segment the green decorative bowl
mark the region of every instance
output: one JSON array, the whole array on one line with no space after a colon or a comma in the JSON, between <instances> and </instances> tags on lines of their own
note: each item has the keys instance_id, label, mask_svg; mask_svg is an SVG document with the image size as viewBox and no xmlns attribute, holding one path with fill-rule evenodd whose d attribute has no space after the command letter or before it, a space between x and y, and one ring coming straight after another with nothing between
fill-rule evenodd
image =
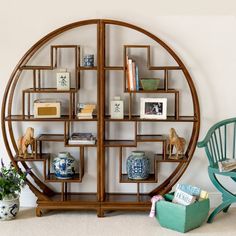
<instances>
[{"instance_id":1,"label":"green decorative bowl","mask_svg":"<svg viewBox=\"0 0 236 236\"><path fill-rule=\"evenodd\" d=\"M141 81L141 83L143 90L157 90L160 82L160 78L142 78Z\"/></svg>"}]
</instances>

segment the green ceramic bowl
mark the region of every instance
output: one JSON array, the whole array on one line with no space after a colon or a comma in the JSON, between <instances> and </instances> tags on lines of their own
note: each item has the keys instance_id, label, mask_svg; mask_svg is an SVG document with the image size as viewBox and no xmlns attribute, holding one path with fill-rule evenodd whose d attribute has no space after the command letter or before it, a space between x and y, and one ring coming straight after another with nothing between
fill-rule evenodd
<instances>
[{"instance_id":1,"label":"green ceramic bowl","mask_svg":"<svg viewBox=\"0 0 236 236\"><path fill-rule=\"evenodd\" d=\"M160 82L160 78L142 78L141 81L141 83L143 90L157 90Z\"/></svg>"}]
</instances>

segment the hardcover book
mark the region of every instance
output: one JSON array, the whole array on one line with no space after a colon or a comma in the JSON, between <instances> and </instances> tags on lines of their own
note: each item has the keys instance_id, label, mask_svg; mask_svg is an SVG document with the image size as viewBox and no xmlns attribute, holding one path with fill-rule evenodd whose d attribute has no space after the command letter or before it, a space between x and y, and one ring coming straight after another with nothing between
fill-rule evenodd
<instances>
[{"instance_id":1,"label":"hardcover book","mask_svg":"<svg viewBox=\"0 0 236 236\"><path fill-rule=\"evenodd\" d=\"M219 171L222 172L232 171L232 170L236 169L236 159L229 159L222 161L218 162Z\"/></svg>"},{"instance_id":2,"label":"hardcover book","mask_svg":"<svg viewBox=\"0 0 236 236\"><path fill-rule=\"evenodd\" d=\"M69 144L95 144L96 140L95 136L91 133L73 133L68 141Z\"/></svg>"},{"instance_id":3,"label":"hardcover book","mask_svg":"<svg viewBox=\"0 0 236 236\"><path fill-rule=\"evenodd\" d=\"M189 194L197 197L198 198L202 198L207 199L208 197L208 193L206 191L202 190L198 187L186 184L177 184L176 190L178 190L178 189L183 191Z\"/></svg>"},{"instance_id":4,"label":"hardcover book","mask_svg":"<svg viewBox=\"0 0 236 236\"><path fill-rule=\"evenodd\" d=\"M78 110L79 112L77 114L77 118L80 119L92 119L93 117L93 115L95 111L96 106L93 104L89 104L79 103L78 106Z\"/></svg>"},{"instance_id":5,"label":"hardcover book","mask_svg":"<svg viewBox=\"0 0 236 236\"><path fill-rule=\"evenodd\" d=\"M184 205L189 205L195 202L196 201L196 197L189 194L179 189L178 188L175 192L174 197L172 202L174 203L178 203Z\"/></svg>"}]
</instances>

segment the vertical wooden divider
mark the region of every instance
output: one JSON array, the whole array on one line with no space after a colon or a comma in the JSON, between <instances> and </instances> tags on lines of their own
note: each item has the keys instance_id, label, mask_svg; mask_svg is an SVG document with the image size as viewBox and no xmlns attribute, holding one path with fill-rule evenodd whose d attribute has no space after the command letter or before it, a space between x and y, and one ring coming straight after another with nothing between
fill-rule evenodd
<instances>
[{"instance_id":1,"label":"vertical wooden divider","mask_svg":"<svg viewBox=\"0 0 236 236\"><path fill-rule=\"evenodd\" d=\"M105 178L105 149L104 145L105 135L104 129L105 131L105 69L104 71L105 63L105 24L103 20L99 20L97 27L98 32L97 53L98 57L97 70L98 90L98 94L100 94L100 96L98 96L98 142L97 153L98 163L97 168L98 180L97 184L98 192L98 200L101 201L105 201L106 193L105 187L106 183Z\"/></svg>"},{"instance_id":2,"label":"vertical wooden divider","mask_svg":"<svg viewBox=\"0 0 236 236\"><path fill-rule=\"evenodd\" d=\"M65 196L64 191L65 183L63 180L61 183L61 201L64 201L65 200Z\"/></svg>"},{"instance_id":3,"label":"vertical wooden divider","mask_svg":"<svg viewBox=\"0 0 236 236\"><path fill-rule=\"evenodd\" d=\"M121 183L122 173L122 155L123 149L122 151L122 146L120 146L119 149L119 180Z\"/></svg>"},{"instance_id":4,"label":"vertical wooden divider","mask_svg":"<svg viewBox=\"0 0 236 236\"><path fill-rule=\"evenodd\" d=\"M22 114L24 120L25 112L25 91L23 91L22 94Z\"/></svg>"},{"instance_id":5,"label":"vertical wooden divider","mask_svg":"<svg viewBox=\"0 0 236 236\"><path fill-rule=\"evenodd\" d=\"M68 184L69 183L65 182L65 198L63 199L67 200L67 196L68 188Z\"/></svg>"},{"instance_id":6,"label":"vertical wooden divider","mask_svg":"<svg viewBox=\"0 0 236 236\"><path fill-rule=\"evenodd\" d=\"M81 56L80 50L80 46L78 46L77 51L77 65L76 69L77 75L76 79L75 83L76 82L75 86L76 90L79 90L80 86L80 54Z\"/></svg>"},{"instance_id":7,"label":"vertical wooden divider","mask_svg":"<svg viewBox=\"0 0 236 236\"><path fill-rule=\"evenodd\" d=\"M132 94L133 93L129 92L129 120L131 120L132 116Z\"/></svg>"},{"instance_id":8,"label":"vertical wooden divider","mask_svg":"<svg viewBox=\"0 0 236 236\"><path fill-rule=\"evenodd\" d=\"M178 120L179 120L179 92L176 92L175 95L175 119Z\"/></svg>"},{"instance_id":9,"label":"vertical wooden divider","mask_svg":"<svg viewBox=\"0 0 236 236\"><path fill-rule=\"evenodd\" d=\"M78 76L77 78L78 74L78 50L76 46L75 49L75 89L79 88L78 87Z\"/></svg>"},{"instance_id":10,"label":"vertical wooden divider","mask_svg":"<svg viewBox=\"0 0 236 236\"><path fill-rule=\"evenodd\" d=\"M80 165L79 163L80 167L79 170L80 168L80 179L82 180L84 173L84 146L80 146Z\"/></svg>"},{"instance_id":11,"label":"vertical wooden divider","mask_svg":"<svg viewBox=\"0 0 236 236\"><path fill-rule=\"evenodd\" d=\"M33 73L33 88L35 91L36 87L36 70L34 68Z\"/></svg>"},{"instance_id":12,"label":"vertical wooden divider","mask_svg":"<svg viewBox=\"0 0 236 236\"><path fill-rule=\"evenodd\" d=\"M140 183L137 183L137 201L140 201Z\"/></svg>"},{"instance_id":13,"label":"vertical wooden divider","mask_svg":"<svg viewBox=\"0 0 236 236\"><path fill-rule=\"evenodd\" d=\"M164 88L167 92L168 88L168 71L166 68L164 71Z\"/></svg>"},{"instance_id":14,"label":"vertical wooden divider","mask_svg":"<svg viewBox=\"0 0 236 236\"><path fill-rule=\"evenodd\" d=\"M30 116L30 93L28 93L28 116Z\"/></svg>"},{"instance_id":15,"label":"vertical wooden divider","mask_svg":"<svg viewBox=\"0 0 236 236\"><path fill-rule=\"evenodd\" d=\"M39 68L38 73L38 89L41 89L41 70Z\"/></svg>"}]
</instances>

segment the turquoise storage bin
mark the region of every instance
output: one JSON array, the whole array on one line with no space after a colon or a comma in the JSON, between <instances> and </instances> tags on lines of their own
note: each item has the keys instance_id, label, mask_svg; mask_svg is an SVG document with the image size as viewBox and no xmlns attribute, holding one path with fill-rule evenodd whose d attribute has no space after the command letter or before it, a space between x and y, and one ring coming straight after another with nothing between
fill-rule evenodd
<instances>
[{"instance_id":1,"label":"turquoise storage bin","mask_svg":"<svg viewBox=\"0 0 236 236\"><path fill-rule=\"evenodd\" d=\"M168 228L177 231L184 233L200 226L205 222L207 218L209 213L210 205L209 199L205 199L200 201L196 201L196 202L190 205L186 206L170 202L173 198L173 193L171 194L167 194L163 197L167 200L165 201L158 201L156 204L156 213L157 211L156 217L162 227Z\"/></svg>"}]
</instances>

